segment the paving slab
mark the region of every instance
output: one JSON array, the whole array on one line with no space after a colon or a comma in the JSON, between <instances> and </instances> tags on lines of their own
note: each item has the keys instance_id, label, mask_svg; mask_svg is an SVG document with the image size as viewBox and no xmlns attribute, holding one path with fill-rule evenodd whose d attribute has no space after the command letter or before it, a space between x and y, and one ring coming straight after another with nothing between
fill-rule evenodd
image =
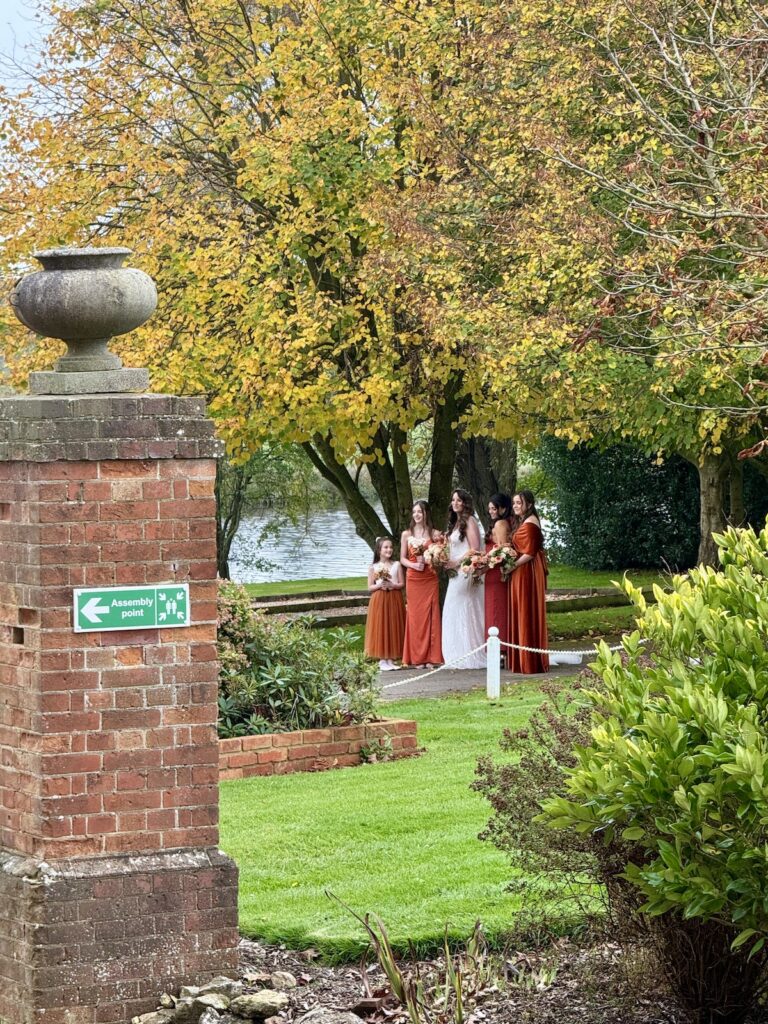
<instances>
[{"instance_id":1,"label":"paving slab","mask_svg":"<svg viewBox=\"0 0 768 1024\"><path fill-rule=\"evenodd\" d=\"M476 689L486 689L486 673L484 669L442 669L424 677L425 669L408 668L379 673L382 700L389 701L419 697L438 697L453 693L464 693ZM591 659L585 656L581 665L566 665L556 666L546 673L531 675L525 675L502 670L500 674L502 687L517 683L531 684L555 678L578 674Z\"/></svg>"}]
</instances>

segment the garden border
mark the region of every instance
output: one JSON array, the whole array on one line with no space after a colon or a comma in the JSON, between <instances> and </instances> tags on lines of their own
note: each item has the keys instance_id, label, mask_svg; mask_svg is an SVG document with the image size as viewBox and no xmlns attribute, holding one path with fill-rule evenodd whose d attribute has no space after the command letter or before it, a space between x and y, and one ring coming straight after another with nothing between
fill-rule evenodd
<instances>
[{"instance_id":1,"label":"garden border","mask_svg":"<svg viewBox=\"0 0 768 1024\"><path fill-rule=\"evenodd\" d=\"M418 751L417 724L414 720L390 719L386 718L370 723L286 732L244 736L219 740L219 779L226 780L308 771L320 771L360 765L364 759L361 753L366 747L373 747L387 737L391 745L388 755L390 760L413 755Z\"/></svg>"}]
</instances>

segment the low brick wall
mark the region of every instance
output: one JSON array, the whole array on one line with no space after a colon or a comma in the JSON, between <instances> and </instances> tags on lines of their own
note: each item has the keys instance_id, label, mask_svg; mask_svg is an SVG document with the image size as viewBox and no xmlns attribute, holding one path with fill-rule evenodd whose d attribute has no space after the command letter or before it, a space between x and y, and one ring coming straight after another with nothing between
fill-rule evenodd
<instances>
[{"instance_id":1,"label":"low brick wall","mask_svg":"<svg viewBox=\"0 0 768 1024\"><path fill-rule=\"evenodd\" d=\"M219 776L222 780L306 771L318 771L341 767L360 765L360 749L388 736L391 742L391 756L395 758L413 754L417 748L417 723L409 720L385 719L374 723L249 736L219 740Z\"/></svg>"}]
</instances>

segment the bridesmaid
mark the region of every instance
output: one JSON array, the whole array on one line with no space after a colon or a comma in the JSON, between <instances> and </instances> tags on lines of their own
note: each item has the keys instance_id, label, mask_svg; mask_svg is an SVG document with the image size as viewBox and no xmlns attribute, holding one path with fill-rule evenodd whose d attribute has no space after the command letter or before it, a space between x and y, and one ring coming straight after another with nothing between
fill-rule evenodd
<instances>
[{"instance_id":1,"label":"bridesmaid","mask_svg":"<svg viewBox=\"0 0 768 1024\"><path fill-rule=\"evenodd\" d=\"M443 663L441 643L441 623L439 603L439 584L437 574L433 568L425 563L423 553L428 545L440 535L433 527L428 502L420 500L414 503L410 528L402 533L400 561L406 569L406 593L407 597L405 637L402 659L403 666L430 667Z\"/></svg>"},{"instance_id":2,"label":"bridesmaid","mask_svg":"<svg viewBox=\"0 0 768 1024\"><path fill-rule=\"evenodd\" d=\"M516 563L511 575L509 630L509 643L544 649L548 646L546 618L546 584L548 569L541 526L533 493L527 489L513 496L512 510L519 524L513 533L512 544L517 554ZM547 655L525 652L511 648L510 668L514 673L531 674L548 672L549 660Z\"/></svg>"},{"instance_id":3,"label":"bridesmaid","mask_svg":"<svg viewBox=\"0 0 768 1024\"><path fill-rule=\"evenodd\" d=\"M499 631L499 640L503 643L509 641L509 602L510 580L502 580L500 567L487 570L484 578L485 614L486 640L489 627L496 626ZM511 497L501 492L491 496L488 506L488 513L492 526L491 531L486 535L485 544L486 553L495 547L507 545L511 547L512 527L510 520L511 512ZM509 661L509 649L502 647L502 658L506 665Z\"/></svg>"},{"instance_id":4,"label":"bridesmaid","mask_svg":"<svg viewBox=\"0 0 768 1024\"><path fill-rule=\"evenodd\" d=\"M394 670L397 666L393 663L402 655L405 624L405 609L402 592L404 583L400 562L393 561L394 546L390 537L379 537L376 542L372 562L368 570L368 588L370 595L366 625L364 650L368 657L379 659L380 671Z\"/></svg>"}]
</instances>

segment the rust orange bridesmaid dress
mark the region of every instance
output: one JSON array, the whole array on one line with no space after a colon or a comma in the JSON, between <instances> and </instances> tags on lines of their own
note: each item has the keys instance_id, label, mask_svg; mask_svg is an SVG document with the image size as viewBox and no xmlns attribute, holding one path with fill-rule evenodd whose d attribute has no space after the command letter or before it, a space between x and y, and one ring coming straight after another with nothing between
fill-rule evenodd
<instances>
[{"instance_id":1,"label":"rust orange bridesmaid dress","mask_svg":"<svg viewBox=\"0 0 768 1024\"><path fill-rule=\"evenodd\" d=\"M500 641L509 642L509 605L510 579L502 580L500 567L488 570L484 577L485 615L485 636L487 640L489 626L498 627ZM511 527L508 519L495 521L492 532L487 536L485 543L486 553L496 546L511 545ZM509 664L509 648L501 648L505 664Z\"/></svg>"},{"instance_id":2,"label":"rust orange bridesmaid dress","mask_svg":"<svg viewBox=\"0 0 768 1024\"><path fill-rule=\"evenodd\" d=\"M439 583L437 574L431 566L425 565L423 572L409 567L406 573L406 625L402 661L403 665L443 664L441 641L441 622L439 602ZM409 540L408 545L408 559L415 562L421 553Z\"/></svg>"},{"instance_id":3,"label":"rust orange bridesmaid dress","mask_svg":"<svg viewBox=\"0 0 768 1024\"><path fill-rule=\"evenodd\" d=\"M512 544L518 555L531 555L532 560L516 567L511 576L509 628L509 642L530 647L545 649L548 645L546 617L546 593L547 563L543 545L543 536L540 527L532 522L526 522L519 527L512 536ZM508 665L514 673L533 674L549 671L549 656L511 649Z\"/></svg>"},{"instance_id":4,"label":"rust orange bridesmaid dress","mask_svg":"<svg viewBox=\"0 0 768 1024\"><path fill-rule=\"evenodd\" d=\"M381 660L398 660L402 657L405 629L405 608L402 589L372 591L369 602L366 625L364 650L367 656ZM398 562L394 562L389 568L393 583L399 584L402 579L402 568Z\"/></svg>"}]
</instances>

